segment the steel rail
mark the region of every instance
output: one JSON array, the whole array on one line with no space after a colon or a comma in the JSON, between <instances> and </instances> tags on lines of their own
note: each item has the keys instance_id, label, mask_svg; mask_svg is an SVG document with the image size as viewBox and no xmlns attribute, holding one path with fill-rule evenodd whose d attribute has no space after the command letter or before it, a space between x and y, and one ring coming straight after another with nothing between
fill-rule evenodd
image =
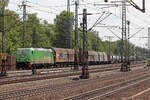
<instances>
[{"instance_id":1,"label":"steel rail","mask_svg":"<svg viewBox=\"0 0 150 100\"><path fill-rule=\"evenodd\" d=\"M64 100L84 100L82 99L89 100L97 100L102 99L115 93L119 92L119 91L130 87L141 83L145 81L150 80L150 75L148 72L148 74L132 79L126 81L120 82L116 84L111 85L101 88L96 89L94 90L83 93L70 97L63 99Z\"/></svg>"},{"instance_id":2,"label":"steel rail","mask_svg":"<svg viewBox=\"0 0 150 100\"><path fill-rule=\"evenodd\" d=\"M0 85L12 84L17 83L26 82L33 81L42 80L49 79L60 78L64 77L73 76L80 75L81 73L81 71L76 72L72 71L70 72L59 72L51 74L41 75L34 76L30 75L27 75L27 77L23 76L25 77L18 77L18 79L16 78L17 79L13 79L16 77L11 77L7 79L3 79L3 81L1 78L0 83ZM90 73L96 73L100 72L111 71L120 69L120 67L115 67L109 68L105 67L107 68L101 68L103 69L98 68L100 69L89 70ZM142 64L138 64L138 66L142 66L144 66ZM136 67L138 67L134 65L133 65L131 66Z\"/></svg>"},{"instance_id":3,"label":"steel rail","mask_svg":"<svg viewBox=\"0 0 150 100\"><path fill-rule=\"evenodd\" d=\"M120 78L121 74L123 77L122 78L127 75L126 74L126 73L123 74L122 72L122 75L120 72L120 74L104 78L104 79L99 78L97 79L98 78L94 79L89 79L89 81L86 80L76 81L72 83L68 83L63 85L62 84L51 86L53 85L48 85L35 87L31 89L30 88L26 89L20 89L7 92L0 92L0 99L5 99L3 100L10 99L18 99L28 96L28 97L35 96L36 96L42 93L46 93L50 91L56 91L61 90L65 88L70 88L70 89L74 87L76 87L83 84L87 84L91 83L91 84L96 82L101 81L112 79L117 76L117 77L119 76ZM147 74L147 70L144 70L142 71L138 71L134 72L134 74L133 73L128 74L130 75L130 74L132 75L136 74L137 73L138 73L137 77L138 76L145 73L145 71L146 71ZM148 73L149 75L149 70Z\"/></svg>"}]
</instances>

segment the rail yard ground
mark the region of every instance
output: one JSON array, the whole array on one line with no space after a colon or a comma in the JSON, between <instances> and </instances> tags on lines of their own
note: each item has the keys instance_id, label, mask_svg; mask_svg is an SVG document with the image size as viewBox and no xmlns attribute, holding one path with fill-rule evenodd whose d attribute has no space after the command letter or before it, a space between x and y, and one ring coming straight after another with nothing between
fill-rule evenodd
<instances>
[{"instance_id":1,"label":"rail yard ground","mask_svg":"<svg viewBox=\"0 0 150 100\"><path fill-rule=\"evenodd\" d=\"M71 0L0 0L0 37L1 35L0 44L0 100L150 100L150 44L150 25L149 27L150 19L149 20L150 12L150 0Z\"/></svg>"},{"instance_id":2,"label":"rail yard ground","mask_svg":"<svg viewBox=\"0 0 150 100\"><path fill-rule=\"evenodd\" d=\"M22 71L8 72L8 76L0 79L0 100L11 99L32 100L63 100L61 99L68 100L100 100L121 100L149 100L150 98L149 94L150 90L150 84L149 86L150 78L150 68L146 66L146 63L142 63L140 64L132 64L131 66L132 70L128 72L120 72L119 68L117 69L112 69L116 67L116 68L120 66L120 64L116 64L95 66L89 68L91 72L90 74L90 78L82 80L78 78L80 74L75 74L69 73L70 69L71 68L59 68L58 71L55 69L44 69L40 70L43 71L45 79L39 78L39 79L37 77L43 77L43 73L42 75L37 75L33 76L26 73L30 72L31 73L30 71ZM17 75L17 82L12 83L14 82L9 78L15 79L16 77ZM27 78L31 80L18 81L24 78L25 80ZM3 82L7 80L10 80L9 84ZM69 74L65 76L63 76L60 75L65 73ZM58 77L52 77L50 78L49 75L54 75ZM109 71L108 68L112 68ZM28 75L23 77L22 75ZM37 78L35 81L33 78ZM75 73L79 73L77 72L72 72Z\"/></svg>"}]
</instances>

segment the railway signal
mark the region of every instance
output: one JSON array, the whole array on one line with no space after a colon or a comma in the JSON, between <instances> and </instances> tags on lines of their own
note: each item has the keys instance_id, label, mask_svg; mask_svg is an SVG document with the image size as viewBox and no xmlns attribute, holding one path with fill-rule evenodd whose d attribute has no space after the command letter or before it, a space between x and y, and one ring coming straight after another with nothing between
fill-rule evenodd
<instances>
[{"instance_id":1,"label":"railway signal","mask_svg":"<svg viewBox=\"0 0 150 100\"><path fill-rule=\"evenodd\" d=\"M0 20L1 20L1 23L0 23L1 25L0 26L1 26L0 32L2 32L2 54L0 55L1 56L1 59L0 59L2 62L1 74L2 76L6 75L6 67L5 64L7 59L4 59L4 58L7 58L7 57L4 57L4 55L6 54L6 32L5 32L5 16L10 16L5 14L5 0L0 1L2 2L2 6L0 8L1 10L0 10ZM3 58L3 59L2 59Z\"/></svg>"},{"instance_id":2,"label":"railway signal","mask_svg":"<svg viewBox=\"0 0 150 100\"><path fill-rule=\"evenodd\" d=\"M8 54L6 53L1 53L0 55L0 59L2 62L1 71L0 76L5 76L7 74L6 63Z\"/></svg>"}]
</instances>

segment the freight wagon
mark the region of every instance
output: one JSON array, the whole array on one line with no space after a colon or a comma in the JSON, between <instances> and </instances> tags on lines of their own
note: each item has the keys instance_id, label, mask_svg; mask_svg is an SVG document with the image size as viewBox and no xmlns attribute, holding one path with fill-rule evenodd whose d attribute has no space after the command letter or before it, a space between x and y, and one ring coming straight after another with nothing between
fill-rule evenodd
<instances>
[{"instance_id":1,"label":"freight wagon","mask_svg":"<svg viewBox=\"0 0 150 100\"><path fill-rule=\"evenodd\" d=\"M12 70L12 71L16 69L16 57L13 55L9 55L7 56L6 65L6 69L8 70ZM2 67L2 61L0 59L0 71ZM1 58L1 57L0 56L0 58Z\"/></svg>"},{"instance_id":2,"label":"freight wagon","mask_svg":"<svg viewBox=\"0 0 150 100\"><path fill-rule=\"evenodd\" d=\"M51 48L52 52L53 50L54 62L54 66L56 67L60 66L58 67L63 67L71 65L75 64L74 63L74 51L71 49L56 48L55 48Z\"/></svg>"},{"instance_id":3,"label":"freight wagon","mask_svg":"<svg viewBox=\"0 0 150 100\"><path fill-rule=\"evenodd\" d=\"M73 66L75 64L74 61L74 51L73 49L55 48L19 48L17 51L16 60L17 64L17 68L21 68L30 69L33 67L39 68L48 67L60 67ZM89 65L100 64L116 63L117 62L120 60L120 56L113 55L107 54L104 52L88 51L88 63ZM82 52L81 48L79 54L78 64L81 65Z\"/></svg>"}]
</instances>

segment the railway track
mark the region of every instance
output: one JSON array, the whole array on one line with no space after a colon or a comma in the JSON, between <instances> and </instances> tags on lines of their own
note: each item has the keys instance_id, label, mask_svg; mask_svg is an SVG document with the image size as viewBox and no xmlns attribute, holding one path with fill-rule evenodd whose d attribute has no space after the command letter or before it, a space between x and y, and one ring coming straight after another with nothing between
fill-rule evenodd
<instances>
[{"instance_id":1,"label":"railway track","mask_svg":"<svg viewBox=\"0 0 150 100\"><path fill-rule=\"evenodd\" d=\"M101 88L100 88L90 91L83 93L73 96L63 99L66 100L84 100L82 99L87 100L98 100L103 99L108 96L120 91L121 90L128 88L130 88L132 86L139 84L148 80L150 80L150 74L146 74L146 75L141 76L133 79L127 80L126 81L111 85Z\"/></svg>"},{"instance_id":2,"label":"railway track","mask_svg":"<svg viewBox=\"0 0 150 100\"><path fill-rule=\"evenodd\" d=\"M54 72L55 73L56 72L69 71L73 69L72 67L66 67L64 68L56 68L42 69L36 69L39 71L44 73L48 72L52 72L50 73ZM16 74L29 74L27 73L32 74L32 71L30 70L21 70L23 71L19 70L17 71L11 71L7 72L9 76L10 75L14 75L13 76ZM89 66L89 69L94 69L101 68L105 68L115 66L119 64L108 64L106 65L93 65ZM81 67L79 67L79 70L81 70ZM7 77L6 75L5 77ZM91 66L92 66L92 67L91 68Z\"/></svg>"},{"instance_id":3,"label":"railway track","mask_svg":"<svg viewBox=\"0 0 150 100\"><path fill-rule=\"evenodd\" d=\"M52 85L40 86L34 88L22 89L17 90L13 91L5 92L0 92L0 99L4 100L9 99L19 99L23 98L27 96L30 97L39 95L43 93L46 93L52 91L56 91L61 90L66 88L70 88L71 89L78 86L85 84L91 84L97 82L101 80L102 82L102 79L89 79L89 81L87 80L75 81L75 82L62 85L63 84L59 85L53 86ZM138 75L144 74L146 70L142 70L144 71L139 71L133 72L136 73ZM120 76L120 77L124 75L122 74L120 74L118 75L109 77L112 79L116 77L117 76L117 77ZM147 76L143 76L140 78L144 78ZM149 70L148 73L149 77L150 76L149 74ZM132 75L134 73L129 73ZM71 100L73 99L68 99ZM125 76L125 73L124 74Z\"/></svg>"},{"instance_id":4,"label":"railway track","mask_svg":"<svg viewBox=\"0 0 150 100\"><path fill-rule=\"evenodd\" d=\"M11 77L7 79L3 79L3 81L1 78L0 82L0 85L10 84L17 83L26 82L31 81L42 80L49 79L58 78L70 76L80 75L81 73L81 71L77 72L72 72L74 71L70 72L67 72L57 73L49 75L38 75L40 76L36 75L38 76L28 75L25 77ZM111 68L99 69L91 70L88 72L92 73L101 72L115 70L120 69L117 67L113 68Z\"/></svg>"},{"instance_id":5,"label":"railway track","mask_svg":"<svg viewBox=\"0 0 150 100\"><path fill-rule=\"evenodd\" d=\"M65 68L56 68L42 69L38 69L39 71L44 73L47 72L57 72L61 71L59 72L63 71L70 70L73 68L67 67ZM30 70L16 70L14 71L8 71L7 74L13 76L11 75L15 76L15 74L20 74L18 75L22 74L24 75L25 74L32 74L32 71ZM96 70L97 66L102 66L97 68L102 68L106 67L115 66L119 64L105 64L103 65L91 65L92 67L89 66L89 69L94 69L95 68ZM145 63L143 61L139 61L141 62L137 61L133 63L138 64ZM93 66L94 66L94 67L93 68ZM81 70L81 67L80 68ZM7 79L7 76L6 77ZM0 76L0 78L1 78L1 77Z\"/></svg>"},{"instance_id":6,"label":"railway track","mask_svg":"<svg viewBox=\"0 0 150 100\"><path fill-rule=\"evenodd\" d=\"M13 77L12 75L12 77L4 78L0 80L0 85L10 84L17 83L26 82L40 80L50 79L57 78L65 77L70 76L80 75L81 73L81 71L76 72L72 71L68 71L64 72L60 72L48 74L40 75L32 76L34 75L25 75ZM107 71L111 71L120 69L120 67L114 67L110 68L106 67L107 68L103 68L99 69L101 68L94 69L90 69L89 72L92 73L103 72ZM139 65L132 65L132 67L142 66L142 64L137 64Z\"/></svg>"}]
</instances>

